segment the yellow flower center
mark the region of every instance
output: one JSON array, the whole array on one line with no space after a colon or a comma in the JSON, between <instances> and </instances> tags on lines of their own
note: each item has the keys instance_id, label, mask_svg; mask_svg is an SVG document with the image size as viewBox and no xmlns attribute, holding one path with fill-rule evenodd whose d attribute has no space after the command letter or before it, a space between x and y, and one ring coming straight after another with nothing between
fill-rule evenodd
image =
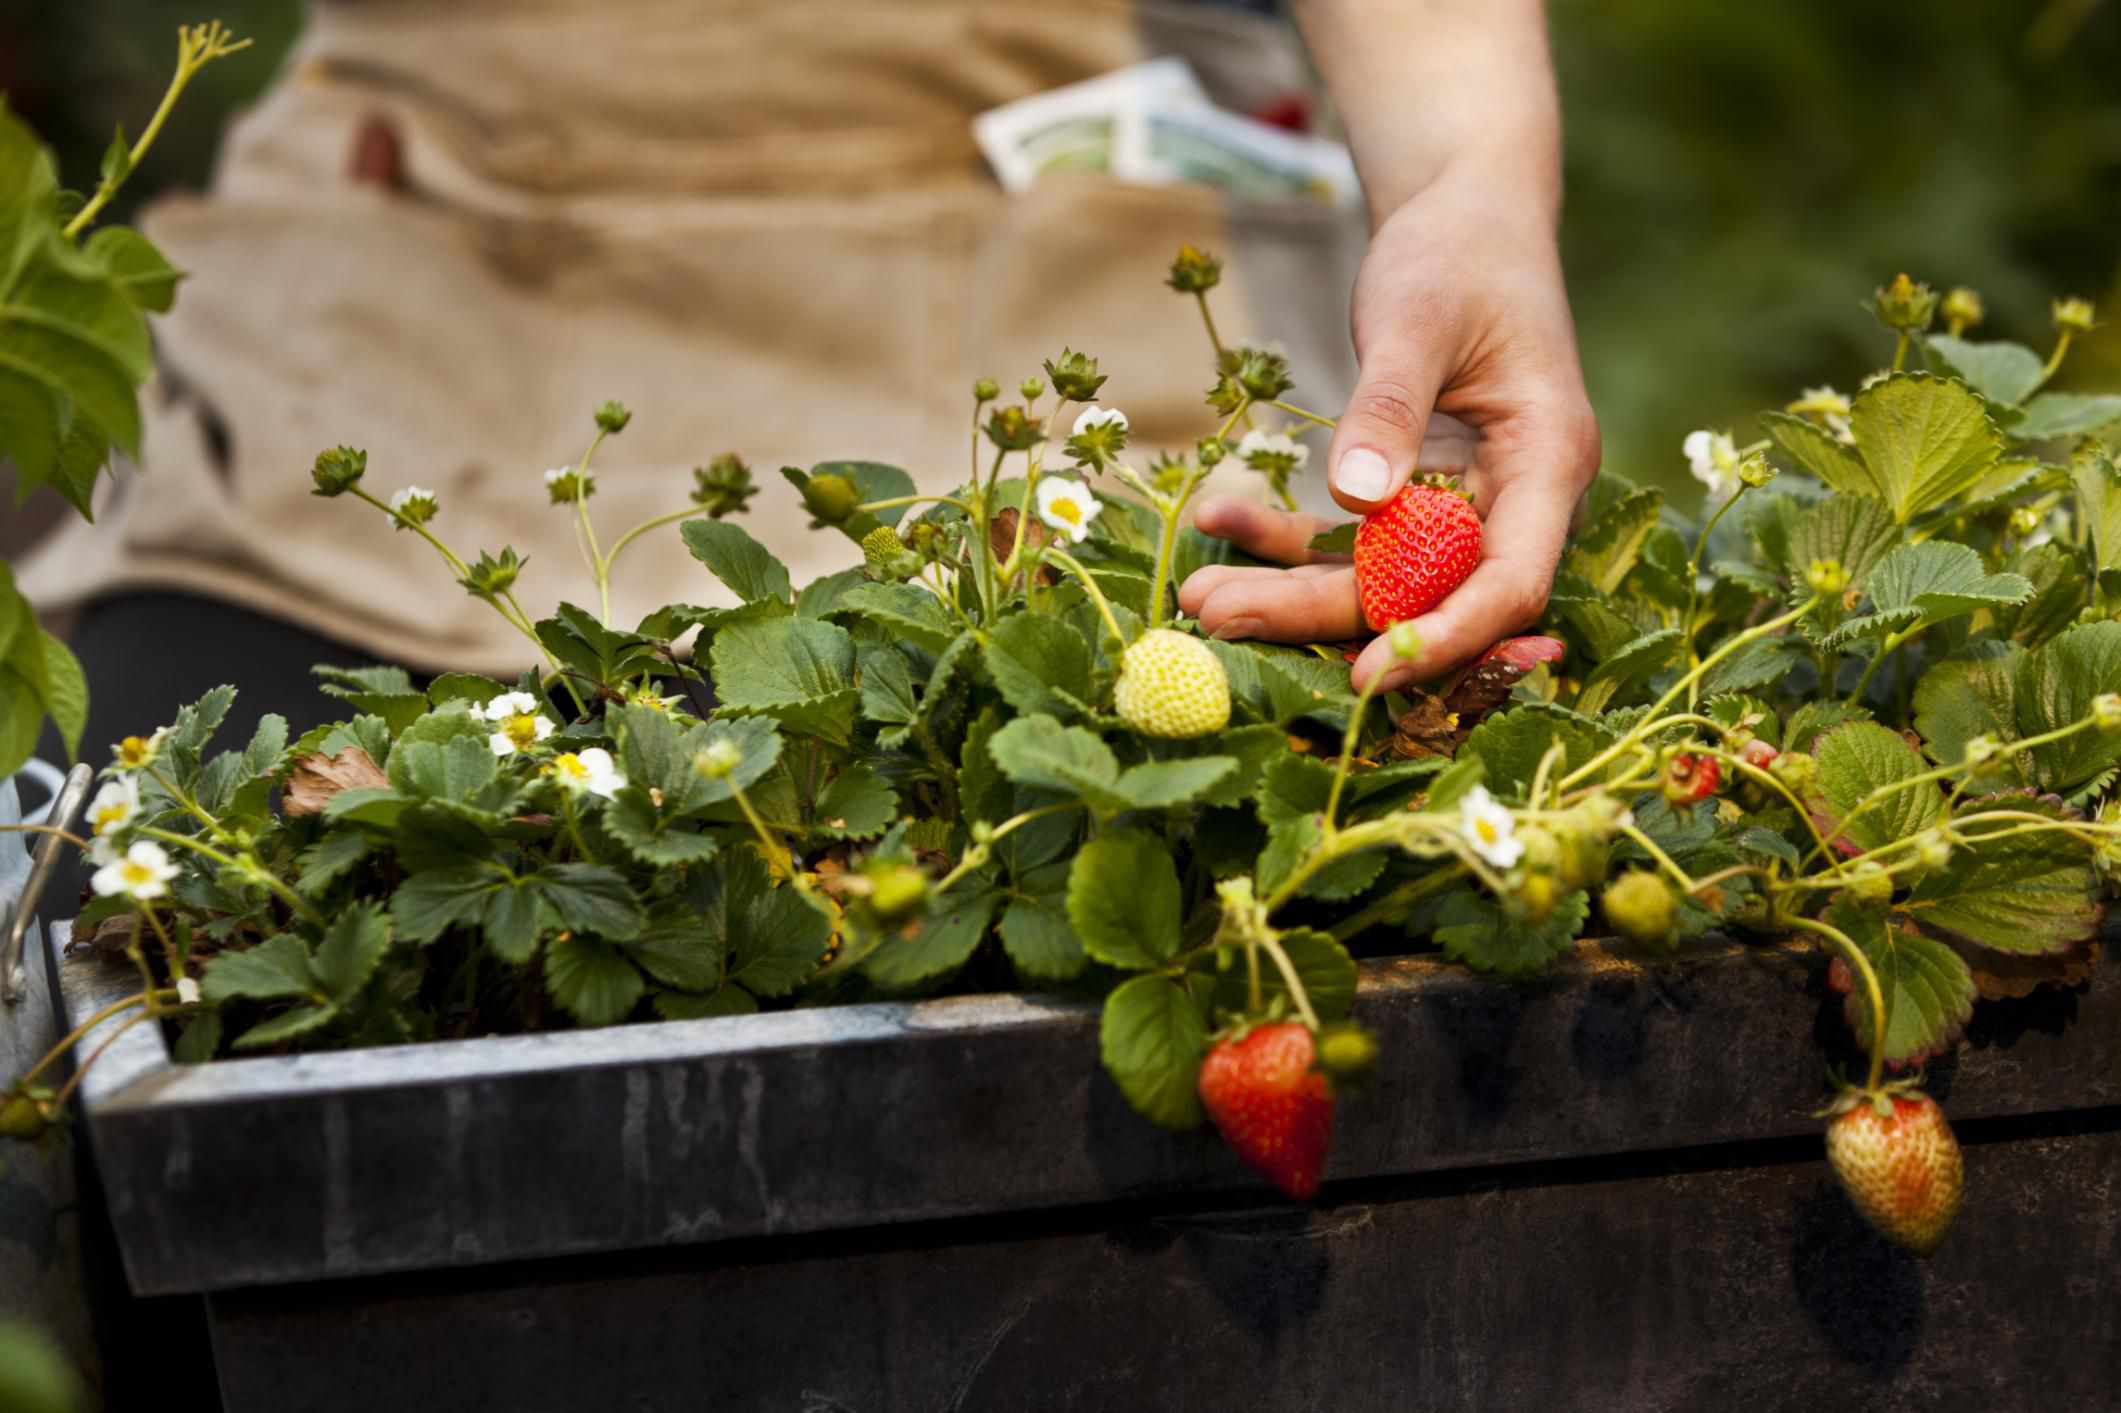
<instances>
[{"instance_id":1,"label":"yellow flower center","mask_svg":"<svg viewBox=\"0 0 2121 1413\"><path fill-rule=\"evenodd\" d=\"M576 754L569 752L556 757L553 763L554 770L572 780L579 782L588 780L589 774L588 769Z\"/></svg>"},{"instance_id":2,"label":"yellow flower center","mask_svg":"<svg viewBox=\"0 0 2121 1413\"><path fill-rule=\"evenodd\" d=\"M1054 498L1049 507L1049 512L1073 526L1082 524L1082 513L1079 505L1072 499L1063 496Z\"/></svg>"},{"instance_id":3,"label":"yellow flower center","mask_svg":"<svg viewBox=\"0 0 2121 1413\"><path fill-rule=\"evenodd\" d=\"M121 874L128 887L135 888L154 882L156 878L155 872L151 867L128 859L121 863Z\"/></svg>"},{"instance_id":4,"label":"yellow flower center","mask_svg":"<svg viewBox=\"0 0 2121 1413\"><path fill-rule=\"evenodd\" d=\"M148 760L150 751L149 744L144 738L135 735L125 737L120 743L117 753L120 764L127 768L138 768Z\"/></svg>"},{"instance_id":5,"label":"yellow flower center","mask_svg":"<svg viewBox=\"0 0 2121 1413\"><path fill-rule=\"evenodd\" d=\"M536 717L526 714L510 716L503 725L503 732L518 748L531 746L536 741Z\"/></svg>"},{"instance_id":6,"label":"yellow flower center","mask_svg":"<svg viewBox=\"0 0 2121 1413\"><path fill-rule=\"evenodd\" d=\"M1494 822L1490 819L1482 818L1475 821L1475 828L1483 843L1492 844L1498 842L1499 832Z\"/></svg>"},{"instance_id":7,"label":"yellow flower center","mask_svg":"<svg viewBox=\"0 0 2121 1413\"><path fill-rule=\"evenodd\" d=\"M124 825L130 810L121 803L107 806L95 812L93 818L93 833L100 837Z\"/></svg>"}]
</instances>

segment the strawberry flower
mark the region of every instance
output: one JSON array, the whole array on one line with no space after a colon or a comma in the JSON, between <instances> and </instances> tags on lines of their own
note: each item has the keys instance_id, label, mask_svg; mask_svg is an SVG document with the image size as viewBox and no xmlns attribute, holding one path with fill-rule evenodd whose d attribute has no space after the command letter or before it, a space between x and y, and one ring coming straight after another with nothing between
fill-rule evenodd
<instances>
[{"instance_id":1,"label":"strawberry flower","mask_svg":"<svg viewBox=\"0 0 2121 1413\"><path fill-rule=\"evenodd\" d=\"M1685 438L1682 448L1689 461L1693 476L1707 487L1709 499L1716 502L1727 500L1738 491L1741 483L1738 474L1740 459L1735 442L1730 434L1696 430Z\"/></svg>"},{"instance_id":2,"label":"strawberry flower","mask_svg":"<svg viewBox=\"0 0 2121 1413\"><path fill-rule=\"evenodd\" d=\"M1238 455L1250 469L1265 473L1288 473L1302 470L1308 462L1310 449L1285 433L1270 434L1254 428L1240 440L1236 449Z\"/></svg>"},{"instance_id":3,"label":"strawberry flower","mask_svg":"<svg viewBox=\"0 0 2121 1413\"><path fill-rule=\"evenodd\" d=\"M540 711L536 698L526 692L509 692L495 697L482 708L472 707L473 717L496 727L489 737L490 748L497 757L507 757L544 740L554 732L553 722Z\"/></svg>"},{"instance_id":4,"label":"strawberry flower","mask_svg":"<svg viewBox=\"0 0 2121 1413\"><path fill-rule=\"evenodd\" d=\"M1066 441L1066 448L1077 463L1099 471L1107 469L1125 449L1130 425L1127 416L1117 408L1093 406L1084 409L1074 423L1072 434Z\"/></svg>"},{"instance_id":5,"label":"strawberry flower","mask_svg":"<svg viewBox=\"0 0 2121 1413\"><path fill-rule=\"evenodd\" d=\"M130 825L139 814L141 806L138 783L134 777L127 775L105 782L86 811L92 837L100 843L111 839ZM109 862L106 857L98 862Z\"/></svg>"},{"instance_id":6,"label":"strawberry flower","mask_svg":"<svg viewBox=\"0 0 2121 1413\"><path fill-rule=\"evenodd\" d=\"M557 755L546 769L570 792L584 792L610 800L625 785L627 780L617 769L609 752L600 747L591 747L578 753L568 752Z\"/></svg>"},{"instance_id":7,"label":"strawberry flower","mask_svg":"<svg viewBox=\"0 0 2121 1413\"><path fill-rule=\"evenodd\" d=\"M1479 857L1495 868L1506 869L1515 866L1524 853L1525 845L1515 834L1515 822L1508 810L1495 800L1485 787L1475 785L1461 801L1461 827L1468 842Z\"/></svg>"},{"instance_id":8,"label":"strawberry flower","mask_svg":"<svg viewBox=\"0 0 2121 1413\"><path fill-rule=\"evenodd\" d=\"M552 505L570 505L593 494L595 487L595 472L586 469L578 470L572 467L561 467L546 471L543 476Z\"/></svg>"},{"instance_id":9,"label":"strawberry flower","mask_svg":"<svg viewBox=\"0 0 2121 1413\"><path fill-rule=\"evenodd\" d=\"M165 726L156 729L150 737L127 736L113 748L114 763L109 768L113 773L126 774L150 768L158 759L171 728Z\"/></svg>"},{"instance_id":10,"label":"strawberry flower","mask_svg":"<svg viewBox=\"0 0 2121 1413\"><path fill-rule=\"evenodd\" d=\"M146 901L167 894L169 881L178 875L179 870L161 847L151 841L141 840L131 845L124 855L113 858L95 871L90 880L91 889L99 896L126 896L138 901Z\"/></svg>"},{"instance_id":11,"label":"strawberry flower","mask_svg":"<svg viewBox=\"0 0 2121 1413\"><path fill-rule=\"evenodd\" d=\"M1073 544L1078 544L1088 537L1090 524L1101 511L1102 505L1083 483L1064 477L1048 477L1040 480L1035 491L1037 513L1042 521Z\"/></svg>"},{"instance_id":12,"label":"strawberry flower","mask_svg":"<svg viewBox=\"0 0 2121 1413\"><path fill-rule=\"evenodd\" d=\"M1798 399L1786 405L1785 412L1812 418L1839 442L1845 445L1855 445L1855 440L1850 424L1851 401L1828 384L1813 388L1805 388Z\"/></svg>"}]
</instances>

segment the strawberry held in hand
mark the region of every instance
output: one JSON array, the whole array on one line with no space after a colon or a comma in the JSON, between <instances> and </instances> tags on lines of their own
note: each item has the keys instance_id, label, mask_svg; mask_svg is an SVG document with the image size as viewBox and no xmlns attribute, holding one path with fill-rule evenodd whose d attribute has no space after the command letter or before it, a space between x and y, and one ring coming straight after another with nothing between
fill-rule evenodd
<instances>
[{"instance_id":1,"label":"strawberry held in hand","mask_svg":"<svg viewBox=\"0 0 2121 1413\"><path fill-rule=\"evenodd\" d=\"M1363 613L1371 629L1381 633L1396 623L1429 613L1466 579L1480 557L1481 524L1466 495L1437 479L1414 481L1361 523L1355 535L1354 560Z\"/></svg>"},{"instance_id":2,"label":"strawberry held in hand","mask_svg":"<svg viewBox=\"0 0 2121 1413\"><path fill-rule=\"evenodd\" d=\"M1926 1095L1906 1085L1888 1085L1878 1090L1847 1090L1832 1107L1826 1142L1832 1170L1856 1207L1877 1231L1918 1257L1935 1252L1957 1214L1963 1195L1963 1162L1958 1144L1938 1105Z\"/></svg>"},{"instance_id":3,"label":"strawberry held in hand","mask_svg":"<svg viewBox=\"0 0 2121 1413\"><path fill-rule=\"evenodd\" d=\"M1332 1131L1335 1102L1326 1075L1316 1068L1314 1038L1308 1026L1291 1021L1257 1027L1237 1037L1218 1040L1202 1064L1198 1080L1198 1095L1218 1131L1247 1166L1292 1198L1310 1199L1318 1189Z\"/></svg>"}]
</instances>

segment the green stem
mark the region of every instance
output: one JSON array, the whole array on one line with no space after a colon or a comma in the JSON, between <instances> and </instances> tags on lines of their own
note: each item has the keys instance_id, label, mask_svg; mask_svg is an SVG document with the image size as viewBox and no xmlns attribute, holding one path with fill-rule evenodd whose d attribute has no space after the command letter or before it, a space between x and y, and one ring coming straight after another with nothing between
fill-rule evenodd
<instances>
[{"instance_id":1,"label":"green stem","mask_svg":"<svg viewBox=\"0 0 2121 1413\"><path fill-rule=\"evenodd\" d=\"M2056 344L2049 358L2042 369L2039 380L2034 386L2034 391L2050 380L2059 369L2071 345L2074 331L2067 326L2059 330ZM2025 396L2031 396L2030 390Z\"/></svg>"},{"instance_id":2,"label":"green stem","mask_svg":"<svg viewBox=\"0 0 2121 1413\"><path fill-rule=\"evenodd\" d=\"M1070 555L1050 545L1043 551L1044 556L1075 575L1102 616L1114 641L1122 645L1127 643L1107 600L1085 566Z\"/></svg>"},{"instance_id":3,"label":"green stem","mask_svg":"<svg viewBox=\"0 0 2121 1413\"><path fill-rule=\"evenodd\" d=\"M1902 330L1898 335L1891 371L1897 373L1902 371L1907 353L1910 346L1910 334Z\"/></svg>"},{"instance_id":4,"label":"green stem","mask_svg":"<svg viewBox=\"0 0 2121 1413\"><path fill-rule=\"evenodd\" d=\"M161 991L157 988L110 1004L95 1012L60 1039L16 1083L25 1087L56 1062L89 1032L113 1016L125 1010L161 999ZM169 1000L176 1000L176 991L171 990L166 993Z\"/></svg>"},{"instance_id":5,"label":"green stem","mask_svg":"<svg viewBox=\"0 0 2121 1413\"><path fill-rule=\"evenodd\" d=\"M1846 699L1850 702L1860 704L1871 681L1890 653L1902 647L1919 629L1919 624L1900 632L1890 633L1882 640L1876 653L1869 661Z\"/></svg>"},{"instance_id":6,"label":"green stem","mask_svg":"<svg viewBox=\"0 0 2121 1413\"><path fill-rule=\"evenodd\" d=\"M1337 419L1317 414L1281 400L1269 400L1266 405L1320 427L1331 429L1337 428Z\"/></svg>"},{"instance_id":7,"label":"green stem","mask_svg":"<svg viewBox=\"0 0 2121 1413\"><path fill-rule=\"evenodd\" d=\"M861 503L856 508L856 512L873 512L877 510L927 503L947 504L969 514L973 511L971 505L963 499L947 495L908 495Z\"/></svg>"},{"instance_id":8,"label":"green stem","mask_svg":"<svg viewBox=\"0 0 2121 1413\"><path fill-rule=\"evenodd\" d=\"M1785 919L1788 925L1822 936L1839 948L1850 963L1860 974L1866 989L1873 1022L1870 1049L1870 1065L1866 1088L1872 1091L1877 1089L1882 1075L1887 1021L1883 991L1876 973L1860 947L1842 931L1826 923L1800 917Z\"/></svg>"},{"instance_id":9,"label":"green stem","mask_svg":"<svg viewBox=\"0 0 2121 1413\"><path fill-rule=\"evenodd\" d=\"M1624 835L1650 855L1654 862L1678 883L1683 893L1691 894L1696 882L1660 848L1649 835L1630 822L1620 827Z\"/></svg>"},{"instance_id":10,"label":"green stem","mask_svg":"<svg viewBox=\"0 0 2121 1413\"><path fill-rule=\"evenodd\" d=\"M212 61L249 47L253 41L247 39L231 43L219 20L198 27L180 26L178 63L168 88L148 124L128 153L127 175L141 163L154 143L183 91L195 75ZM92 223L124 183L123 179L101 182L93 196L65 226L62 234L71 241Z\"/></svg>"},{"instance_id":11,"label":"green stem","mask_svg":"<svg viewBox=\"0 0 2121 1413\"><path fill-rule=\"evenodd\" d=\"M685 508L655 517L632 528L618 538L603 559L604 570L608 573L611 566L628 545L643 534L670 523L707 514L705 507L692 505Z\"/></svg>"},{"instance_id":12,"label":"green stem","mask_svg":"<svg viewBox=\"0 0 2121 1413\"><path fill-rule=\"evenodd\" d=\"M606 562L601 555L586 506L587 492L587 474L594 455L608 434L601 425L575 469L575 488L574 503L578 524L585 543L584 548L597 583L600 603L600 622L608 629L611 619L608 571Z\"/></svg>"},{"instance_id":13,"label":"green stem","mask_svg":"<svg viewBox=\"0 0 2121 1413\"><path fill-rule=\"evenodd\" d=\"M1325 833L1330 836L1337 830L1338 808L1369 705L1384 672L1372 673L1359 693L1343 735L1342 746L1323 813Z\"/></svg>"},{"instance_id":14,"label":"green stem","mask_svg":"<svg viewBox=\"0 0 2121 1413\"><path fill-rule=\"evenodd\" d=\"M1281 973L1286 987L1301 1016L1308 1027L1315 1032L1322 1030L1322 1024L1308 997L1306 990L1288 955L1270 929L1262 928L1257 939L1258 946L1266 950Z\"/></svg>"},{"instance_id":15,"label":"green stem","mask_svg":"<svg viewBox=\"0 0 2121 1413\"><path fill-rule=\"evenodd\" d=\"M957 864L933 886L937 894L945 893L966 875L980 867L990 858L992 844L1025 825L1040 818L1084 808L1080 801L1070 801L1024 811L995 827L986 842L969 847Z\"/></svg>"},{"instance_id":16,"label":"green stem","mask_svg":"<svg viewBox=\"0 0 2121 1413\"><path fill-rule=\"evenodd\" d=\"M1638 723L1620 740L1562 779L1556 788L1564 790L1593 775L1663 723L1658 720L1658 713L1701 678L1711 668L1752 642L1775 633L1799 621L1817 607L1821 599L1815 596L1789 612L1731 637L1715 652L1694 667L1660 697Z\"/></svg>"},{"instance_id":17,"label":"green stem","mask_svg":"<svg viewBox=\"0 0 2121 1413\"><path fill-rule=\"evenodd\" d=\"M1220 441L1226 438L1234 426L1247 412L1252 405L1252 399L1246 395L1217 431L1214 439Z\"/></svg>"},{"instance_id":18,"label":"green stem","mask_svg":"<svg viewBox=\"0 0 2121 1413\"><path fill-rule=\"evenodd\" d=\"M1203 322L1218 359L1218 367L1226 351L1211 314L1205 290L1196 290L1194 293Z\"/></svg>"},{"instance_id":19,"label":"green stem","mask_svg":"<svg viewBox=\"0 0 2121 1413\"><path fill-rule=\"evenodd\" d=\"M327 925L326 919L309 903L267 870L254 854L242 861L191 837L151 827L138 830L142 835L172 843L191 850L225 867L238 868L283 899L293 910L320 929Z\"/></svg>"}]
</instances>

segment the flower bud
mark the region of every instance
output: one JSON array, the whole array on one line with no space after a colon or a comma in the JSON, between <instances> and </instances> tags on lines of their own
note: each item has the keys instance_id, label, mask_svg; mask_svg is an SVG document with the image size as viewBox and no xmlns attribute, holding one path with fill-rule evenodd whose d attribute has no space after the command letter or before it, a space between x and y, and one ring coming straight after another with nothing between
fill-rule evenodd
<instances>
[{"instance_id":1,"label":"flower bud","mask_svg":"<svg viewBox=\"0 0 2121 1413\"><path fill-rule=\"evenodd\" d=\"M864 866L861 874L868 884L867 903L879 921L887 926L904 920L921 907L928 895L928 879L917 867L902 863L872 863Z\"/></svg>"},{"instance_id":2,"label":"flower bud","mask_svg":"<svg viewBox=\"0 0 2121 1413\"><path fill-rule=\"evenodd\" d=\"M1410 662L1418 659L1422 650L1422 639L1412 619L1394 623L1386 634L1388 645L1397 659Z\"/></svg>"},{"instance_id":3,"label":"flower bud","mask_svg":"<svg viewBox=\"0 0 2121 1413\"><path fill-rule=\"evenodd\" d=\"M1956 337L1966 329L1980 324L1985 316L1983 301L1978 292L1969 287L1959 286L1950 290L1943 299L1941 309L1950 333Z\"/></svg>"},{"instance_id":4,"label":"flower bud","mask_svg":"<svg viewBox=\"0 0 2121 1413\"><path fill-rule=\"evenodd\" d=\"M1801 800L1806 800L1816 794L1819 787L1819 769L1816 757L1801 751L1784 751L1770 764L1769 771L1782 781L1789 790Z\"/></svg>"},{"instance_id":5,"label":"flower bud","mask_svg":"<svg viewBox=\"0 0 2121 1413\"><path fill-rule=\"evenodd\" d=\"M552 505L573 505L576 501L589 498L595 492L595 474L593 470L561 467L544 472L544 481L548 490L549 500Z\"/></svg>"},{"instance_id":6,"label":"flower bud","mask_svg":"<svg viewBox=\"0 0 2121 1413\"><path fill-rule=\"evenodd\" d=\"M1000 390L996 381L991 378L980 378L973 385L973 393L976 403L983 404L998 398Z\"/></svg>"},{"instance_id":7,"label":"flower bud","mask_svg":"<svg viewBox=\"0 0 2121 1413\"><path fill-rule=\"evenodd\" d=\"M26 1094L16 1094L0 1107L0 1137L23 1142L32 1142L42 1137L51 1125L45 1108L40 1102Z\"/></svg>"},{"instance_id":8,"label":"flower bud","mask_svg":"<svg viewBox=\"0 0 2121 1413\"><path fill-rule=\"evenodd\" d=\"M841 525L853 516L860 503L860 493L850 479L835 473L824 473L811 476L806 482L802 492L803 503L813 516L815 525Z\"/></svg>"},{"instance_id":9,"label":"flower bud","mask_svg":"<svg viewBox=\"0 0 2121 1413\"><path fill-rule=\"evenodd\" d=\"M742 752L734 742L725 739L712 742L695 757L694 768L697 773L708 779L724 779L733 773L742 760Z\"/></svg>"},{"instance_id":10,"label":"flower bud","mask_svg":"<svg viewBox=\"0 0 2121 1413\"><path fill-rule=\"evenodd\" d=\"M1746 487L1759 488L1764 486L1774 479L1777 473L1776 469L1762 454L1756 453L1742 460L1737 469L1738 478Z\"/></svg>"},{"instance_id":11,"label":"flower bud","mask_svg":"<svg viewBox=\"0 0 2121 1413\"><path fill-rule=\"evenodd\" d=\"M695 483L691 496L692 501L706 510L711 518L719 519L726 515L743 512L758 489L750 468L734 453L724 453L715 457L707 466L694 468Z\"/></svg>"},{"instance_id":12,"label":"flower bud","mask_svg":"<svg viewBox=\"0 0 2121 1413\"><path fill-rule=\"evenodd\" d=\"M1026 402L1034 401L1045 392L1045 384L1037 378L1026 378L1020 382L1018 390Z\"/></svg>"},{"instance_id":13,"label":"flower bud","mask_svg":"<svg viewBox=\"0 0 2121 1413\"><path fill-rule=\"evenodd\" d=\"M1886 329L1903 334L1919 332L1927 328L1933 319L1938 300L1934 290L1902 273L1890 285L1875 292L1874 312Z\"/></svg>"},{"instance_id":14,"label":"flower bud","mask_svg":"<svg viewBox=\"0 0 2121 1413\"><path fill-rule=\"evenodd\" d=\"M1867 859L1858 861L1847 869L1848 888L1861 901L1874 904L1882 904L1890 901L1895 887L1892 874L1882 865Z\"/></svg>"},{"instance_id":15,"label":"flower bud","mask_svg":"<svg viewBox=\"0 0 2121 1413\"><path fill-rule=\"evenodd\" d=\"M1099 375L1097 360L1065 348L1058 360L1048 359L1042 364L1057 394L1065 400L1076 402L1094 401L1099 389L1107 380L1107 375Z\"/></svg>"},{"instance_id":16,"label":"flower bud","mask_svg":"<svg viewBox=\"0 0 2121 1413\"><path fill-rule=\"evenodd\" d=\"M1677 918L1678 902L1670 886L1655 873L1632 869L1608 885L1604 892L1602 904L1607 922L1622 937L1645 944L1665 945L1672 941Z\"/></svg>"},{"instance_id":17,"label":"flower bud","mask_svg":"<svg viewBox=\"0 0 2121 1413\"><path fill-rule=\"evenodd\" d=\"M1021 406L999 408L989 418L983 429L985 434L996 447L1005 451L1024 451L1044 440L1044 434L1038 422L1030 417Z\"/></svg>"},{"instance_id":18,"label":"flower bud","mask_svg":"<svg viewBox=\"0 0 2121 1413\"><path fill-rule=\"evenodd\" d=\"M2038 508L2031 506L2018 506L2011 511L2008 522L2008 527L2011 533L2022 538L2033 534L2039 530L2045 518L2043 514Z\"/></svg>"},{"instance_id":19,"label":"flower bud","mask_svg":"<svg viewBox=\"0 0 2121 1413\"><path fill-rule=\"evenodd\" d=\"M1203 468L1211 469L1225 459L1229 451L1229 447L1222 439L1212 436L1200 438L1196 445L1196 457Z\"/></svg>"},{"instance_id":20,"label":"flower bud","mask_svg":"<svg viewBox=\"0 0 2121 1413\"><path fill-rule=\"evenodd\" d=\"M1967 740L1964 749L1964 763L1969 770L1978 771L1994 759L2001 749L2001 745L1992 735L1982 734Z\"/></svg>"},{"instance_id":21,"label":"flower bud","mask_svg":"<svg viewBox=\"0 0 2121 1413\"><path fill-rule=\"evenodd\" d=\"M1293 386L1286 359L1278 354L1259 349L1245 349L1239 359L1233 378L1243 392L1255 401L1268 402L1278 398Z\"/></svg>"},{"instance_id":22,"label":"flower bud","mask_svg":"<svg viewBox=\"0 0 2121 1413\"><path fill-rule=\"evenodd\" d=\"M1952 839L1943 827L1931 827L1918 837L1916 848L1917 860L1923 869L1930 872L1940 872L1949 865L1953 851Z\"/></svg>"},{"instance_id":23,"label":"flower bud","mask_svg":"<svg viewBox=\"0 0 2121 1413\"><path fill-rule=\"evenodd\" d=\"M596 410L594 414L595 422L599 430L607 434L616 434L623 431L630 421L631 413L627 408L615 401L605 401Z\"/></svg>"},{"instance_id":24,"label":"flower bud","mask_svg":"<svg viewBox=\"0 0 2121 1413\"><path fill-rule=\"evenodd\" d=\"M1842 593L1848 587L1848 575L1845 567L1838 558L1813 559L1808 566L1804 576L1807 587L1822 597L1831 597Z\"/></svg>"},{"instance_id":25,"label":"flower bud","mask_svg":"<svg viewBox=\"0 0 2121 1413\"><path fill-rule=\"evenodd\" d=\"M1222 265L1220 260L1204 253L1190 244L1182 244L1168 272L1167 283L1170 288L1181 293L1203 293L1219 284Z\"/></svg>"},{"instance_id":26,"label":"flower bud","mask_svg":"<svg viewBox=\"0 0 2121 1413\"><path fill-rule=\"evenodd\" d=\"M1338 1022L1324 1027L1318 1034L1315 1051L1317 1067L1331 1079L1336 1090L1351 1091L1361 1089L1374 1077L1379 1057L1379 1048L1374 1035L1353 1022Z\"/></svg>"},{"instance_id":27,"label":"flower bud","mask_svg":"<svg viewBox=\"0 0 2121 1413\"><path fill-rule=\"evenodd\" d=\"M341 495L358 483L365 471L366 451L343 446L320 453L313 466L314 495L330 498Z\"/></svg>"},{"instance_id":28,"label":"flower bud","mask_svg":"<svg viewBox=\"0 0 2121 1413\"><path fill-rule=\"evenodd\" d=\"M458 582L474 596L491 599L506 593L516 580L525 561L519 559L511 547L505 547L498 557L482 551L479 559Z\"/></svg>"},{"instance_id":29,"label":"flower bud","mask_svg":"<svg viewBox=\"0 0 2121 1413\"><path fill-rule=\"evenodd\" d=\"M438 501L434 491L414 486L408 486L394 493L387 504L394 515L394 528L400 530L426 525L438 511Z\"/></svg>"},{"instance_id":30,"label":"flower bud","mask_svg":"<svg viewBox=\"0 0 2121 1413\"><path fill-rule=\"evenodd\" d=\"M2058 330L2074 333L2088 333L2095 325L2095 310L2090 301L2077 297L2055 299L2052 304L2052 314L2054 325Z\"/></svg>"}]
</instances>

